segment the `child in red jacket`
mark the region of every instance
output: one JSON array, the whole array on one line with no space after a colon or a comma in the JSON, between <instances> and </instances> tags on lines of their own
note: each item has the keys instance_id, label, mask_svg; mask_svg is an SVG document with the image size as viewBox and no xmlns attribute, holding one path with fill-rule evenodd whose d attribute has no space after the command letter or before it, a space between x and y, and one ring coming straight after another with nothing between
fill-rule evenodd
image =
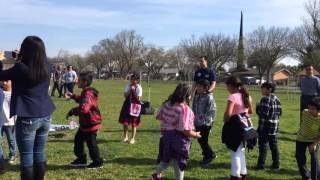
<instances>
[{"instance_id":1,"label":"child in red jacket","mask_svg":"<svg viewBox=\"0 0 320 180\"><path fill-rule=\"evenodd\" d=\"M67 114L67 118L70 116L79 116L79 122L80 126L75 136L74 143L74 152L77 158L77 159L70 163L70 166L77 167L85 167L93 169L96 168L100 168L103 166L103 162L99 155L99 151L96 139L98 129L102 128L101 127L101 116L100 111L97 104L98 98L98 91L90 86L92 82L93 77L90 73L86 72L79 75L78 87L82 89L81 95L79 96L71 93L67 93L67 96L79 103L79 106L71 109ZM87 162L86 155L84 149L84 142L86 142L89 150L90 157L93 162L87 166Z\"/></svg>"}]
</instances>

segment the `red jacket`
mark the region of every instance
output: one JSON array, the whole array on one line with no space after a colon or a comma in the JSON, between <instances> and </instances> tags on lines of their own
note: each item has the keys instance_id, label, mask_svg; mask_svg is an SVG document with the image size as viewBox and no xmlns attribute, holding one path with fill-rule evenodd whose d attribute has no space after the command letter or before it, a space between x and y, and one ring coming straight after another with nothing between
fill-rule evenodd
<instances>
[{"instance_id":1,"label":"red jacket","mask_svg":"<svg viewBox=\"0 0 320 180\"><path fill-rule=\"evenodd\" d=\"M74 115L79 117L80 130L84 132L94 132L101 128L101 116L100 111L97 104L99 92L96 89L89 87L87 88L86 88L82 91L80 96L74 95L71 98L75 100L79 105L79 106L72 109L69 113L69 115Z\"/></svg>"}]
</instances>

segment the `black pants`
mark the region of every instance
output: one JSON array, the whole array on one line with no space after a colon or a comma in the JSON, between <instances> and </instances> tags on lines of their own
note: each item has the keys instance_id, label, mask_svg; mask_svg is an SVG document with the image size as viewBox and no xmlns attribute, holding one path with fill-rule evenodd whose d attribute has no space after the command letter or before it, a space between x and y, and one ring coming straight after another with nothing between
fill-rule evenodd
<instances>
[{"instance_id":1,"label":"black pants","mask_svg":"<svg viewBox=\"0 0 320 180\"><path fill-rule=\"evenodd\" d=\"M279 157L279 152L278 148L276 135L260 135L259 133L258 145L259 143L259 154L257 166L262 167L264 167L265 162L267 154L268 146L269 146L271 151L273 163L272 166L276 168L278 168L280 164Z\"/></svg>"},{"instance_id":2,"label":"black pants","mask_svg":"<svg viewBox=\"0 0 320 180\"><path fill-rule=\"evenodd\" d=\"M302 142L296 141L296 154L295 154L299 170L300 173L303 179L307 179L310 178L310 173L306 165L306 154L305 156L306 150L307 150L309 145L313 143L309 142ZM309 151L311 162L311 178L312 180L316 180L319 173L320 172L318 166L318 146L315 151L315 152L310 153Z\"/></svg>"},{"instance_id":3,"label":"black pants","mask_svg":"<svg viewBox=\"0 0 320 180\"><path fill-rule=\"evenodd\" d=\"M208 138L210 131L212 127L213 126L199 126L201 127L196 127L196 131L200 131L201 136L202 137L197 139L202 149L202 153L204 157L204 159L209 158L215 157L216 155L215 153L210 146L208 142Z\"/></svg>"},{"instance_id":4,"label":"black pants","mask_svg":"<svg viewBox=\"0 0 320 180\"><path fill-rule=\"evenodd\" d=\"M65 85L68 92L74 93L73 92L75 83L66 83Z\"/></svg>"},{"instance_id":5,"label":"black pants","mask_svg":"<svg viewBox=\"0 0 320 180\"><path fill-rule=\"evenodd\" d=\"M59 92L61 96L58 97L60 97L66 93L66 88L65 83L61 83L59 90Z\"/></svg>"},{"instance_id":6,"label":"black pants","mask_svg":"<svg viewBox=\"0 0 320 180\"><path fill-rule=\"evenodd\" d=\"M100 162L102 161L100 157L99 151L96 139L97 134L95 133L97 132L83 132L80 130L78 130L75 136L74 143L74 152L78 159L86 159L86 155L84 149L84 141L85 143L86 141L89 152L90 158L95 162Z\"/></svg>"},{"instance_id":7,"label":"black pants","mask_svg":"<svg viewBox=\"0 0 320 180\"><path fill-rule=\"evenodd\" d=\"M55 95L55 91L57 90L59 94L59 97L61 97L62 93L61 95L61 90L62 90L60 86L62 85L58 82L54 82L51 94L51 96L54 96Z\"/></svg>"}]
</instances>

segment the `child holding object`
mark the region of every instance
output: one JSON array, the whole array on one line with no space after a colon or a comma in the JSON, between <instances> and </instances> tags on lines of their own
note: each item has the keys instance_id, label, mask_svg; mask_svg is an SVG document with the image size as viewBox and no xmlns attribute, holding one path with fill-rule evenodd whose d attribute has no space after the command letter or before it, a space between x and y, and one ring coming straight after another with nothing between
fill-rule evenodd
<instances>
[{"instance_id":1,"label":"child holding object","mask_svg":"<svg viewBox=\"0 0 320 180\"><path fill-rule=\"evenodd\" d=\"M89 86L92 84L93 77L90 73L86 72L79 75L78 87L82 89L81 95L78 96L69 92L67 96L79 103L79 106L74 108L69 111L67 115L67 120L71 116L79 116L79 122L80 126L75 136L74 143L74 152L77 158L77 159L70 163L70 166L77 167L86 167L90 169L100 168L103 167L103 162L100 156L99 150L96 138L98 130L101 128L101 118L100 111L97 104L99 92L95 89ZM89 150L89 154L91 159L92 159L92 163L87 166L87 162L86 155L84 149L84 142L86 142Z\"/></svg>"},{"instance_id":2,"label":"child holding object","mask_svg":"<svg viewBox=\"0 0 320 180\"><path fill-rule=\"evenodd\" d=\"M204 167L208 166L211 161L215 158L216 158L216 153L213 151L208 142L208 138L212 128L215 116L216 108L216 104L214 100L213 93L209 92L210 83L208 80L202 79L203 80L199 80L196 84L197 93L195 95L193 99L193 104L192 108L195 115L195 119L194 122L196 131L199 131L201 134L201 138L197 139L201 147L203 156L203 160L199 163Z\"/></svg>"},{"instance_id":3,"label":"child holding object","mask_svg":"<svg viewBox=\"0 0 320 180\"><path fill-rule=\"evenodd\" d=\"M179 84L176 88L172 95L169 96L168 100L164 102L158 113L156 117L160 122L160 128L161 132L160 139L158 159L159 166L156 172L152 175L152 179L156 180L161 179L162 173L168 167L170 162L173 164L176 178L178 180L182 180L184 176L184 170L186 167L188 157L191 143L191 138L201 138L200 132L193 131L194 126L193 123L194 119L194 115L188 104L191 98L191 89L188 85L184 84Z\"/></svg>"},{"instance_id":4,"label":"child holding object","mask_svg":"<svg viewBox=\"0 0 320 180\"><path fill-rule=\"evenodd\" d=\"M140 84L139 85L140 78L138 74L132 74L130 77L130 83L127 84L125 88L124 94L125 100L122 107L120 114L119 121L123 126L123 142L129 142L130 144L134 144L135 142L136 131L138 126L140 125L140 117L141 105L140 101L142 94L142 88ZM128 126L132 126L132 135L130 141L129 141L128 134Z\"/></svg>"},{"instance_id":5,"label":"child holding object","mask_svg":"<svg viewBox=\"0 0 320 180\"><path fill-rule=\"evenodd\" d=\"M318 156L318 151L320 140L320 98L314 98L309 104L307 109L302 112L301 121L300 127L297 133L296 146L296 154L295 154L300 174L302 177L302 179L310 179L315 180L319 177ZM306 163L306 149L308 149L310 155L311 163L311 175L307 168Z\"/></svg>"}]
</instances>

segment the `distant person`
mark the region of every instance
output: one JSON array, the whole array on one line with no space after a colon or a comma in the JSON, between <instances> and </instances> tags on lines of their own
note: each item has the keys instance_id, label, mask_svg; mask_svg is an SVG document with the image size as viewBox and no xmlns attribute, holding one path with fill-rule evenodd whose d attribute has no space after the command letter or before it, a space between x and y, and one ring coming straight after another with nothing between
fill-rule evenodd
<instances>
[{"instance_id":1,"label":"distant person","mask_svg":"<svg viewBox=\"0 0 320 180\"><path fill-rule=\"evenodd\" d=\"M62 66L59 65L55 66L53 73L53 87L51 92L51 96L55 96L55 92L57 89L59 96L57 97L61 98L62 96L61 87L62 83L62 79L63 73L61 69L61 67Z\"/></svg>"},{"instance_id":2,"label":"distant person","mask_svg":"<svg viewBox=\"0 0 320 180\"><path fill-rule=\"evenodd\" d=\"M196 131L199 131L201 135L201 138L197 139L201 147L203 156L203 160L199 164L205 167L207 167L212 160L216 158L216 154L210 146L208 142L208 138L214 123L216 108L216 104L212 93L208 91L210 86L210 82L208 80L202 79L202 80L198 81L196 87L197 85L197 91L198 93L194 96L192 109L194 113L195 117L195 118L194 122Z\"/></svg>"},{"instance_id":3,"label":"distant person","mask_svg":"<svg viewBox=\"0 0 320 180\"><path fill-rule=\"evenodd\" d=\"M61 92L61 95L65 95L67 91L66 87L65 78L67 70L67 68L63 68L62 73L61 82L59 92Z\"/></svg>"},{"instance_id":4,"label":"distant person","mask_svg":"<svg viewBox=\"0 0 320 180\"><path fill-rule=\"evenodd\" d=\"M82 89L81 95L78 96L68 91L66 95L77 102L80 105L74 108L73 108L68 112L67 117L72 116L79 116L79 121L80 127L77 132L75 136L74 143L74 154L76 155L77 159L70 163L70 166L79 167L86 167L91 169L100 168L103 166L103 162L101 158L96 138L98 130L101 128L101 116L100 111L98 107L98 98L99 92L95 89L90 86L93 80L93 76L89 73L80 73L79 78L78 87ZM91 159L92 159L92 163L87 166L87 160L86 155L84 149L84 142L86 142L89 150L89 154Z\"/></svg>"},{"instance_id":5,"label":"distant person","mask_svg":"<svg viewBox=\"0 0 320 180\"><path fill-rule=\"evenodd\" d=\"M277 137L279 126L279 119L282 114L282 110L280 101L275 94L275 85L267 82L261 85L261 92L263 96L259 102L256 107L256 112L259 118L259 122L257 131L259 135L258 141L259 147L259 155L257 165L255 168L257 170L261 170L265 168L265 162L267 154L268 146L269 145L272 155L272 159L273 163L272 164L271 169L278 170L280 167L279 153L277 141Z\"/></svg>"},{"instance_id":6,"label":"distant person","mask_svg":"<svg viewBox=\"0 0 320 180\"><path fill-rule=\"evenodd\" d=\"M208 90L208 92L213 92L215 88L216 84L216 75L214 69L209 68L208 65L208 57L206 56L201 56L199 60L200 68L195 72L194 77L193 89L195 92L196 94L196 84L199 80L204 79L208 80L210 82L210 86Z\"/></svg>"},{"instance_id":7,"label":"distant person","mask_svg":"<svg viewBox=\"0 0 320 180\"><path fill-rule=\"evenodd\" d=\"M8 162L9 164L13 164L16 158L16 149L15 130L16 116L10 117L10 104L11 100L12 88L11 81L9 80L7 81L3 81L3 86L4 98L2 112L4 123L1 133L2 137L5 134L7 138L9 150Z\"/></svg>"},{"instance_id":8,"label":"distant person","mask_svg":"<svg viewBox=\"0 0 320 180\"><path fill-rule=\"evenodd\" d=\"M228 103L224 115L224 124L229 123L233 124L231 117L234 117L234 115L239 115L245 113L249 118L249 114L252 114L252 101L251 97L248 92L239 79L233 76L227 78L225 83L230 94L228 98ZM245 155L245 151L246 143L242 139L230 138L229 146L227 145L229 150L231 159L231 180L235 180L240 179L245 180L247 177L247 171ZM226 132L227 136L233 137L236 136L240 136L240 134L235 134L235 130L231 132ZM242 127L234 127L236 131Z\"/></svg>"},{"instance_id":9,"label":"distant person","mask_svg":"<svg viewBox=\"0 0 320 180\"><path fill-rule=\"evenodd\" d=\"M320 98L315 98L308 103L308 109L305 109L302 113L301 120L301 124L299 129L297 133L296 146L296 154L295 154L300 174L302 177L302 179L308 179L317 180L319 177L319 173L318 152L320 140ZM311 174L306 165L306 155L305 155L307 148L310 155L311 165Z\"/></svg>"},{"instance_id":10,"label":"distant person","mask_svg":"<svg viewBox=\"0 0 320 180\"><path fill-rule=\"evenodd\" d=\"M75 71L73 69L72 65L68 65L67 68L67 70L64 75L65 85L68 92L73 93L75 83L77 82L77 75Z\"/></svg>"},{"instance_id":11,"label":"distant person","mask_svg":"<svg viewBox=\"0 0 320 180\"><path fill-rule=\"evenodd\" d=\"M308 105L314 97L320 96L320 80L318 77L314 76L314 69L312 65L308 65L310 66L306 66L305 70L306 74L306 77L302 78L300 84L301 93L300 104L300 112L302 112L309 107L308 106Z\"/></svg>"},{"instance_id":12,"label":"distant person","mask_svg":"<svg viewBox=\"0 0 320 180\"><path fill-rule=\"evenodd\" d=\"M46 162L45 149L51 122L51 115L55 109L55 107L48 93L50 82L50 77L49 66L43 41L38 36L27 36L23 41L21 45L18 61L12 68L0 71L0 81L8 80L12 80L12 93L10 107L10 117L17 115L16 128L16 140L20 155L20 163L21 179L24 180L33 180L32 179L43 180L45 176L46 166Z\"/></svg>"},{"instance_id":13,"label":"distant person","mask_svg":"<svg viewBox=\"0 0 320 180\"><path fill-rule=\"evenodd\" d=\"M0 143L0 175L5 173L5 162L4 158L3 149L2 143ZM2 107L4 99L4 94L2 89L0 87L0 107ZM4 120L1 114L0 119L0 130L2 130L4 124ZM1 55L1 51L0 53L0 60L3 60L4 56ZM0 135L0 142L2 142L2 138L3 138L1 134ZM2 69L2 65L1 63L1 67Z\"/></svg>"},{"instance_id":14,"label":"distant person","mask_svg":"<svg viewBox=\"0 0 320 180\"><path fill-rule=\"evenodd\" d=\"M201 138L200 132L193 131L194 126L193 123L194 119L194 115L192 111L188 105L191 98L191 89L188 85L184 84L178 84L174 91L163 104L160 109L156 117L160 122L160 132L161 130L158 159L159 166L155 173L151 175L153 180L157 180L161 179L162 173L168 168L170 161L174 168L176 180L184 180L184 171L186 167L190 149L191 143L191 138Z\"/></svg>"},{"instance_id":15,"label":"distant person","mask_svg":"<svg viewBox=\"0 0 320 180\"><path fill-rule=\"evenodd\" d=\"M142 96L142 88L140 84L139 85L140 79L139 75L134 73L130 77L130 83L127 84L125 88L124 93L125 100L122 107L120 114L119 121L123 126L123 142L127 142L129 141L130 145L135 143L136 132L137 128L140 124L140 115L141 109L140 100ZM132 126L132 135L130 141L129 140L128 135L128 126Z\"/></svg>"}]
</instances>

